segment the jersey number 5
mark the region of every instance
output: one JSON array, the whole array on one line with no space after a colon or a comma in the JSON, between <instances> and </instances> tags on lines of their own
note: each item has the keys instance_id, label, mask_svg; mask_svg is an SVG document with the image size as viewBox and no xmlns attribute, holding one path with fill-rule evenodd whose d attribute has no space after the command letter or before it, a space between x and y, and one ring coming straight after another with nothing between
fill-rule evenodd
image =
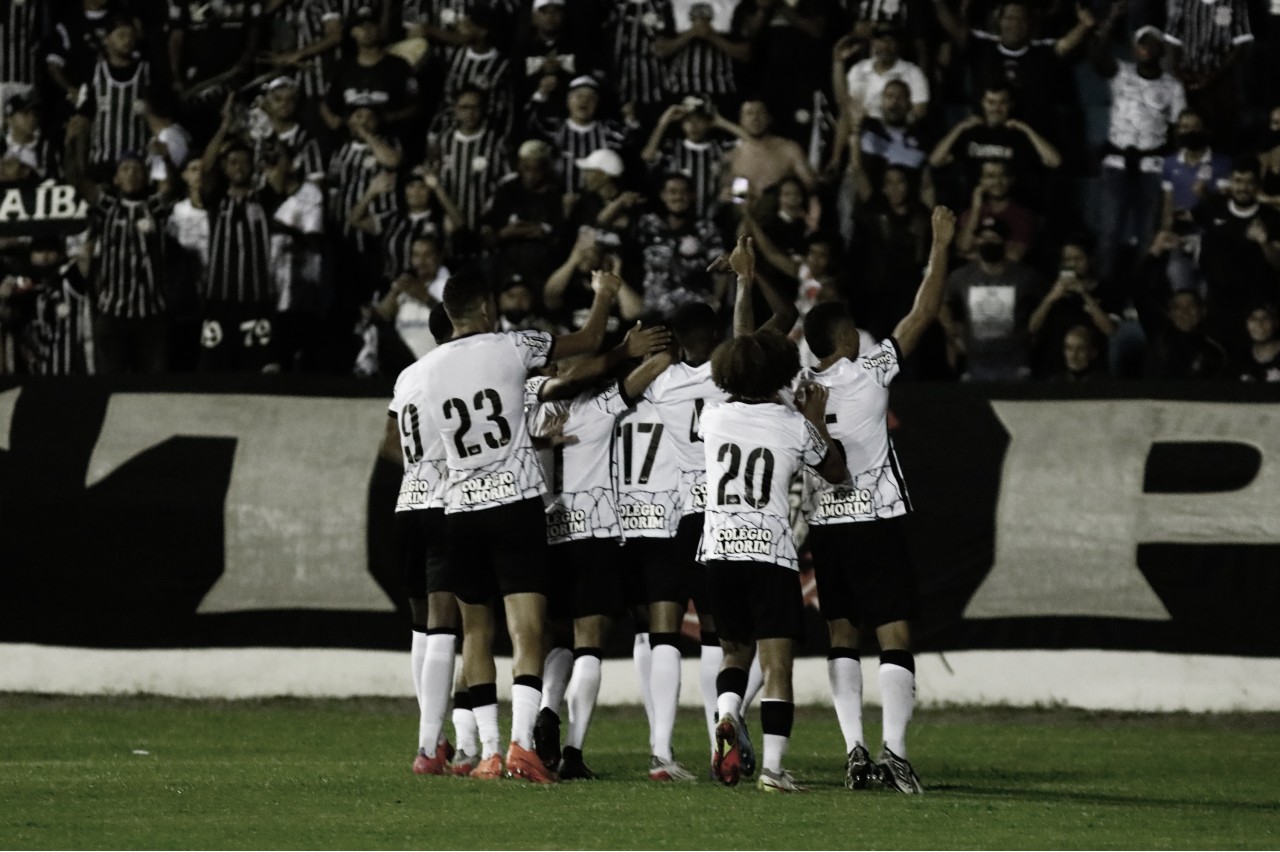
<instances>
[{"instance_id":1,"label":"jersey number 5","mask_svg":"<svg viewBox=\"0 0 1280 852\"><path fill-rule=\"evenodd\" d=\"M742 498L753 508L763 508L769 501L774 470L774 457L770 450L763 448L755 448L747 455L745 471L743 472L744 488L743 498L735 494L727 493L728 486L739 476L742 459L742 450L737 444L725 443L719 448L717 459L723 465L728 457L727 467L719 481L717 491L717 503L722 506L739 505Z\"/></svg>"},{"instance_id":2,"label":"jersey number 5","mask_svg":"<svg viewBox=\"0 0 1280 852\"><path fill-rule=\"evenodd\" d=\"M490 449L498 449L505 446L510 442L512 435L509 423L502 415L503 410L500 396L493 388L487 388L475 393L472 407L477 414L485 415L497 428L497 436L490 430L485 430L484 441ZM481 453L482 449L481 444L466 444L465 437L473 425L471 415L464 401L456 398L450 398L443 403L443 415L446 420L457 419L460 423L454 435L454 442L459 456L463 458ZM486 407L491 409L486 413Z\"/></svg>"}]
</instances>

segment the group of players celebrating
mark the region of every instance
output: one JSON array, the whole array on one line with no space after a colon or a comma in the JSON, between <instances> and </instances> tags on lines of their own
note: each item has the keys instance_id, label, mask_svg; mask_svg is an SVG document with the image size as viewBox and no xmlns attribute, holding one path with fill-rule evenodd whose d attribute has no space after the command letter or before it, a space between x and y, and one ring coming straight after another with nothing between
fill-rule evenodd
<instances>
[{"instance_id":1,"label":"group of players celebrating","mask_svg":"<svg viewBox=\"0 0 1280 852\"><path fill-rule=\"evenodd\" d=\"M817 363L802 370L797 344L787 337L796 312L757 275L749 237L714 265L738 276L731 338L709 305L685 304L660 327L633 328L618 347L598 354L620 279L596 271L589 320L577 333L555 336L539 331L498 332L495 297L482 276L452 276L430 323L440 345L401 373L396 383L384 451L405 463L396 517L413 618L412 668L421 713L415 773L494 779L504 776L493 651L497 601L501 599L513 650L512 722L504 774L540 783L593 778L582 754L601 683L601 649L612 620L629 609L643 620L635 654L650 727L649 777L656 781L694 781L671 750L682 673L678 636L690 598L702 629L701 673L713 778L731 786L754 773L761 790L793 793L804 789L783 766L794 717L791 660L802 631L803 604L788 500L792 480L803 477L803 502L822 613L829 627L828 673L846 749L845 784L855 790L879 784L902 793L922 792L905 744L916 692L909 626L915 592L902 523L911 506L886 425L889 385L941 307L954 214L936 208L930 259L912 309L889 338L866 348L847 308L837 301L816 305L803 319L804 338ZM884 745L874 762L863 739L859 625L874 627L879 645ZM762 686L760 763L743 722L743 710ZM752 306L757 288L774 310L769 321L756 328ZM456 752L443 733L452 693ZM568 732L561 747L559 710L567 702ZM455 683L454 659L460 627L462 664Z\"/></svg>"}]
</instances>

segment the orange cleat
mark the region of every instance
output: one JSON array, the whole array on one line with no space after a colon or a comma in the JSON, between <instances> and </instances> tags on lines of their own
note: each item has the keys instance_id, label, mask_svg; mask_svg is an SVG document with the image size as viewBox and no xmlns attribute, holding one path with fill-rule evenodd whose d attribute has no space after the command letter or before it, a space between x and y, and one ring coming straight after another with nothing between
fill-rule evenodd
<instances>
[{"instance_id":1,"label":"orange cleat","mask_svg":"<svg viewBox=\"0 0 1280 852\"><path fill-rule=\"evenodd\" d=\"M506 760L507 774L512 777L519 777L534 783L550 784L557 783L559 779L555 772L547 768L535 752L512 742L509 747Z\"/></svg>"},{"instance_id":2,"label":"orange cleat","mask_svg":"<svg viewBox=\"0 0 1280 852\"><path fill-rule=\"evenodd\" d=\"M496 780L501 778L503 774L502 760L496 753L487 758L480 760L470 772L468 777L484 780Z\"/></svg>"}]
</instances>

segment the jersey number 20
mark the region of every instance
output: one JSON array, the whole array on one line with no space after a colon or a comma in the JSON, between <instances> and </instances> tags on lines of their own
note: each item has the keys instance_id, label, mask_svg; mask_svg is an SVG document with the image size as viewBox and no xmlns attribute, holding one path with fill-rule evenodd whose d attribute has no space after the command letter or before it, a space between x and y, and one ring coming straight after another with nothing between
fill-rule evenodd
<instances>
[{"instance_id":1,"label":"jersey number 20","mask_svg":"<svg viewBox=\"0 0 1280 852\"><path fill-rule=\"evenodd\" d=\"M743 499L754 508L763 508L769 501L774 470L774 457L770 450L763 448L755 448L747 455L745 469L743 473L744 489ZM718 450L717 460L723 465L728 458L727 466L719 481L717 491L717 504L723 506L740 504L741 500L738 495L727 493L727 488L739 476L742 460L742 450L737 444L725 443Z\"/></svg>"}]
</instances>

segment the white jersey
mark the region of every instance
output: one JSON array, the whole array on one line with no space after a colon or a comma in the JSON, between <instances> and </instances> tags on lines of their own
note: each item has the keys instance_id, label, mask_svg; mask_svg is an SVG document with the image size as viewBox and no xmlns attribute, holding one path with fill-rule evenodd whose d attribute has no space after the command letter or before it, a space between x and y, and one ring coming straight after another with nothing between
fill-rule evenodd
<instances>
[{"instance_id":1,"label":"white jersey","mask_svg":"<svg viewBox=\"0 0 1280 852\"><path fill-rule=\"evenodd\" d=\"M681 516L680 476L673 439L654 404L643 397L631 411L618 420L615 433L615 455L619 496L619 513L624 537L670 538L676 536Z\"/></svg>"},{"instance_id":2,"label":"white jersey","mask_svg":"<svg viewBox=\"0 0 1280 852\"><path fill-rule=\"evenodd\" d=\"M803 505L806 518L810 526L866 521L901 516L910 510L910 502L887 426L889 385L899 371L900 363L897 342L889 337L852 360L842 359L824 371L804 370L800 380L818 383L829 389L825 422L831 437L841 445L850 476L850 483L834 485L811 473L806 473Z\"/></svg>"},{"instance_id":3,"label":"white jersey","mask_svg":"<svg viewBox=\"0 0 1280 852\"><path fill-rule=\"evenodd\" d=\"M652 404L665 428L664 432L671 444L679 477L680 516L704 512L705 508L706 482L705 454L702 441L698 434L700 416L706 403L727 401L728 395L713 383L709 361L695 367L684 363L676 363L666 369L647 389L644 399Z\"/></svg>"},{"instance_id":4,"label":"white jersey","mask_svg":"<svg viewBox=\"0 0 1280 852\"><path fill-rule=\"evenodd\" d=\"M818 466L828 452L826 441L798 411L778 403L753 404L734 401L706 406L702 415L701 432L705 445L708 492L704 527L697 558L703 562L715 560L765 562L795 570L799 568L790 519L789 493L791 481L803 465Z\"/></svg>"},{"instance_id":5,"label":"white jersey","mask_svg":"<svg viewBox=\"0 0 1280 852\"><path fill-rule=\"evenodd\" d=\"M603 390L584 393L568 402L542 403L541 409L556 408L569 414L562 431L574 441L557 445L552 449L541 453L548 482L547 510L547 536L550 544L597 538L621 538L622 534L618 516L613 453L614 426L618 416L630 407L616 381ZM530 384L540 386L547 378L532 379Z\"/></svg>"},{"instance_id":6,"label":"white jersey","mask_svg":"<svg viewBox=\"0 0 1280 852\"><path fill-rule=\"evenodd\" d=\"M479 333L452 340L431 351L421 359L425 382L431 389L431 404L427 406L429 428L439 433L446 453L448 470L444 493L445 512L477 511L537 497L545 491L542 470L526 426L526 374L547 364L553 341L551 335L536 330L501 333Z\"/></svg>"},{"instance_id":7,"label":"white jersey","mask_svg":"<svg viewBox=\"0 0 1280 852\"><path fill-rule=\"evenodd\" d=\"M390 415L395 418L399 427L404 464L404 472L396 507L396 512L414 510L444 508L444 485L447 473L447 463L443 439L438 431L426 422L426 413L436 402L425 379L424 361L419 360L402 371L397 379L389 409Z\"/></svg>"}]
</instances>

